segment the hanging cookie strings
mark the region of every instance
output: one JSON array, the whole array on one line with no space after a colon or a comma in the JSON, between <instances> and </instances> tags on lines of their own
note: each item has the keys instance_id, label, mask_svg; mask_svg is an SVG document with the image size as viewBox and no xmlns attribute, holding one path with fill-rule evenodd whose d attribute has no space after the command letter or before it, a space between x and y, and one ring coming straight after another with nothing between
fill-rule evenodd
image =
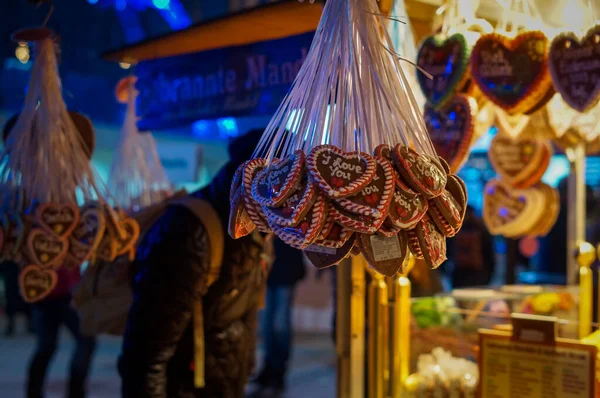
<instances>
[{"instance_id":1,"label":"hanging cookie strings","mask_svg":"<svg viewBox=\"0 0 600 398\"><path fill-rule=\"evenodd\" d=\"M389 34L384 30L382 38L381 29L384 24L383 17L377 16L378 9L375 1L351 0L347 2L334 1L326 3L324 12L308 55L289 92L271 120L255 153L255 157L264 157L270 162L276 156L283 157L299 150L308 153L312 148L321 144L332 144L347 152L360 151L371 153L380 143L408 145L422 153L434 156L435 152L426 132L418 104L411 92L408 81L401 68L397 56L385 49L394 48Z\"/></svg>"},{"instance_id":2,"label":"hanging cookie strings","mask_svg":"<svg viewBox=\"0 0 600 398\"><path fill-rule=\"evenodd\" d=\"M19 191L26 193L25 204L27 208L36 203L76 203L79 195L83 200L100 199L106 195L106 189L98 181L89 160L83 140L68 112L62 97L62 86L58 71L56 52L56 43L49 37L34 43L36 54L24 106L0 156L0 161L3 167L0 173L0 183L7 185L9 194ZM11 209L18 211L22 209Z\"/></svg>"}]
</instances>

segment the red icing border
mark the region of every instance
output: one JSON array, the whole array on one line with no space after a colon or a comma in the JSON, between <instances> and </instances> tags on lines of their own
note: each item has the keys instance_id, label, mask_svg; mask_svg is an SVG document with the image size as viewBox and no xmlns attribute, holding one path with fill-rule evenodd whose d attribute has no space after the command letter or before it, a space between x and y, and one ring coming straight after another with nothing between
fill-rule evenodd
<instances>
[{"instance_id":1,"label":"red icing border","mask_svg":"<svg viewBox=\"0 0 600 398\"><path fill-rule=\"evenodd\" d=\"M283 217L276 214L267 206L262 206L263 213L270 224L276 224L283 227L296 226L301 220L301 215L313 204L317 190L317 186L311 181L307 181L308 185L301 200L297 205L290 217Z\"/></svg>"},{"instance_id":2,"label":"red icing border","mask_svg":"<svg viewBox=\"0 0 600 398\"><path fill-rule=\"evenodd\" d=\"M269 220L269 224L272 228L274 233L283 241L291 246L302 250L312 244L319 234L323 226L325 220L327 207L327 198L321 193L319 194L312 210L313 211L309 228L308 228L304 239L298 237L294 234L285 231L285 228L275 224L271 224L271 220Z\"/></svg>"},{"instance_id":3,"label":"red icing border","mask_svg":"<svg viewBox=\"0 0 600 398\"><path fill-rule=\"evenodd\" d=\"M261 196L258 187L258 183L260 179L264 174L268 174L271 170L280 164L288 161L287 157L273 162L258 173L253 180L251 189L251 193L254 199L259 205L277 207L285 200L300 178L305 162L305 155L301 150L297 150L292 154L288 156L294 157L290 170L282 187L278 195L268 198Z\"/></svg>"}]
</instances>

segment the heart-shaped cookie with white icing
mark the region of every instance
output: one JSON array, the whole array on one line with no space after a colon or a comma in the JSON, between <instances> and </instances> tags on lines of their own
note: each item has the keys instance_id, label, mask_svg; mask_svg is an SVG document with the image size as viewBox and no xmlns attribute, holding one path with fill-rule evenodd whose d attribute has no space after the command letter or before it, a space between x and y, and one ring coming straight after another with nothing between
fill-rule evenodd
<instances>
[{"instance_id":1,"label":"heart-shaped cookie with white icing","mask_svg":"<svg viewBox=\"0 0 600 398\"><path fill-rule=\"evenodd\" d=\"M121 230L125 232L125 239L118 239L117 256L120 256L129 253L135 246L139 237L140 231L139 225L135 219L129 218L124 219L120 220L120 226Z\"/></svg>"},{"instance_id":2,"label":"heart-shaped cookie with white icing","mask_svg":"<svg viewBox=\"0 0 600 398\"><path fill-rule=\"evenodd\" d=\"M384 237L376 235L371 235L359 234L357 242L361 252L371 267L379 273L388 277L392 277L400 270L408 252L408 244L406 235L402 233L389 237Z\"/></svg>"},{"instance_id":3,"label":"heart-shaped cookie with white icing","mask_svg":"<svg viewBox=\"0 0 600 398\"><path fill-rule=\"evenodd\" d=\"M426 155L418 153L410 147L398 144L394 149L393 155L397 168L404 179L411 187L424 195L428 198L432 198L441 194L446 184L447 175L443 167L438 160Z\"/></svg>"},{"instance_id":4,"label":"heart-shaped cookie with white icing","mask_svg":"<svg viewBox=\"0 0 600 398\"><path fill-rule=\"evenodd\" d=\"M489 159L494 169L501 178L513 186L521 188L526 188L539 182L548 166L552 153L551 147L546 140L521 136L513 138L507 136L497 135L492 141L489 151Z\"/></svg>"},{"instance_id":5,"label":"heart-shaped cookie with white icing","mask_svg":"<svg viewBox=\"0 0 600 398\"><path fill-rule=\"evenodd\" d=\"M339 224L330 216L328 216L321 232L315 241L314 244L318 246L336 249L344 246L349 239L354 235L354 231Z\"/></svg>"},{"instance_id":6,"label":"heart-shaped cookie with white icing","mask_svg":"<svg viewBox=\"0 0 600 398\"><path fill-rule=\"evenodd\" d=\"M417 55L417 66L431 75L431 78L422 73L417 73L417 78L419 85L429 104L433 107L438 108L444 105L462 88L469 78L468 70L470 51L470 46L463 34L458 33L446 38L439 35L426 37L420 46Z\"/></svg>"},{"instance_id":7,"label":"heart-shaped cookie with white icing","mask_svg":"<svg viewBox=\"0 0 600 398\"><path fill-rule=\"evenodd\" d=\"M547 63L549 42L544 33L540 31L526 31L512 38L496 33L485 34L480 37L471 52L471 73L474 80L486 97L510 114L525 113L549 100L548 94L552 89L552 83Z\"/></svg>"},{"instance_id":8,"label":"heart-shaped cookie with white icing","mask_svg":"<svg viewBox=\"0 0 600 398\"><path fill-rule=\"evenodd\" d=\"M337 205L351 213L379 218L385 219L389 211L390 205L393 195L395 184L395 180L392 164L387 160L381 157L375 157L377 164L376 172L372 179L362 190L355 194L345 198L336 199Z\"/></svg>"},{"instance_id":9,"label":"heart-shaped cookie with white icing","mask_svg":"<svg viewBox=\"0 0 600 398\"><path fill-rule=\"evenodd\" d=\"M61 239L43 229L33 228L28 235L27 242L28 256L32 262L42 267L59 267L68 250L68 241L65 239Z\"/></svg>"},{"instance_id":10,"label":"heart-shaped cookie with white icing","mask_svg":"<svg viewBox=\"0 0 600 398\"><path fill-rule=\"evenodd\" d=\"M490 180L486 185L484 189L483 218L485 224L490 232L495 235L502 235L508 237L518 237L530 231L542 215L545 210L545 197L541 192L534 188L522 189L514 189L498 180Z\"/></svg>"},{"instance_id":11,"label":"heart-shaped cookie with white icing","mask_svg":"<svg viewBox=\"0 0 600 398\"><path fill-rule=\"evenodd\" d=\"M249 217L259 231L265 233L272 232L265 218L262 213L262 209L252 196L252 189L253 181L257 174L267 166L267 160L260 158L256 158L246 162L242 172L242 183L241 181L242 198L244 199L245 209Z\"/></svg>"},{"instance_id":12,"label":"heart-shaped cookie with white icing","mask_svg":"<svg viewBox=\"0 0 600 398\"><path fill-rule=\"evenodd\" d=\"M275 207L263 206L262 208L265 216L270 223L276 224L284 227L291 226L296 226L304 217L316 200L318 192L316 185L308 178L304 178L302 182L295 192L285 199L280 207Z\"/></svg>"},{"instance_id":13,"label":"heart-shaped cookie with white icing","mask_svg":"<svg viewBox=\"0 0 600 398\"><path fill-rule=\"evenodd\" d=\"M228 228L229 235L234 239L238 239L244 236L246 236L253 232L256 226L250 218L246 209L242 194L242 188L239 186L231 201Z\"/></svg>"},{"instance_id":14,"label":"heart-shaped cookie with white icing","mask_svg":"<svg viewBox=\"0 0 600 398\"><path fill-rule=\"evenodd\" d=\"M302 250L312 244L319 235L325 223L326 216L328 211L328 203L324 194L319 192L316 200L314 204L309 210L301 221L295 226L283 227L271 222L269 225L273 231L282 241L295 248Z\"/></svg>"},{"instance_id":15,"label":"heart-shaped cookie with white icing","mask_svg":"<svg viewBox=\"0 0 600 398\"><path fill-rule=\"evenodd\" d=\"M397 182L388 214L388 220L391 225L392 226L407 230L413 228L417 223L426 213L428 209L428 202L422 194L418 193L401 182Z\"/></svg>"},{"instance_id":16,"label":"heart-shaped cookie with white icing","mask_svg":"<svg viewBox=\"0 0 600 398\"><path fill-rule=\"evenodd\" d=\"M85 245L76 240L71 237L68 252L62 265L67 266L66 263L76 263L78 266L89 260L92 256L95 250L95 249L90 246Z\"/></svg>"},{"instance_id":17,"label":"heart-shaped cookie with white icing","mask_svg":"<svg viewBox=\"0 0 600 398\"><path fill-rule=\"evenodd\" d=\"M74 204L46 203L39 205L36 211L36 219L40 227L49 233L53 234L62 239L68 237L78 224L80 214L79 213L79 208Z\"/></svg>"},{"instance_id":18,"label":"heart-shaped cookie with white icing","mask_svg":"<svg viewBox=\"0 0 600 398\"><path fill-rule=\"evenodd\" d=\"M438 110L429 105L425 105L424 116L426 126L437 154L448 162L452 171L454 172L458 171L465 161L468 156L474 137L475 117L478 111L477 102L471 97L463 95L458 95L449 100L448 105Z\"/></svg>"},{"instance_id":19,"label":"heart-shaped cookie with white icing","mask_svg":"<svg viewBox=\"0 0 600 398\"><path fill-rule=\"evenodd\" d=\"M24 300L29 303L37 302L43 299L49 295L57 284L58 277L56 272L52 269L44 269L38 265L28 265L22 269L19 275L19 283L22 296Z\"/></svg>"},{"instance_id":20,"label":"heart-shaped cookie with white icing","mask_svg":"<svg viewBox=\"0 0 600 398\"><path fill-rule=\"evenodd\" d=\"M82 210L78 224L71 234L70 238L71 242L76 241L81 246L90 247L93 251L98 247L106 229L106 222L103 211L98 208L93 207L89 207Z\"/></svg>"},{"instance_id":21,"label":"heart-shaped cookie with white icing","mask_svg":"<svg viewBox=\"0 0 600 398\"><path fill-rule=\"evenodd\" d=\"M255 201L262 206L277 207L283 203L294 191L296 186L302 178L304 173L305 155L300 149L282 159L276 160L269 164L254 177L252 185L252 195Z\"/></svg>"},{"instance_id":22,"label":"heart-shaped cookie with white icing","mask_svg":"<svg viewBox=\"0 0 600 398\"><path fill-rule=\"evenodd\" d=\"M572 31L560 34L554 38L550 46L548 64L554 86L568 105L580 113L585 113L597 104L600 100L600 24L591 28L580 40Z\"/></svg>"},{"instance_id":23,"label":"heart-shaped cookie with white icing","mask_svg":"<svg viewBox=\"0 0 600 398\"><path fill-rule=\"evenodd\" d=\"M446 243L446 239L440 231L436 227L432 220L427 216L420 221L415 228L416 235L423 258L430 268L435 269L447 260L446 254L447 248Z\"/></svg>"},{"instance_id":24,"label":"heart-shaped cookie with white icing","mask_svg":"<svg viewBox=\"0 0 600 398\"><path fill-rule=\"evenodd\" d=\"M373 178L377 170L377 163L374 158L365 153L353 152L346 152L332 145L321 145L312 149L307 160L307 167L313 179L318 186L325 194L331 198L344 198L356 194L366 186Z\"/></svg>"}]
</instances>

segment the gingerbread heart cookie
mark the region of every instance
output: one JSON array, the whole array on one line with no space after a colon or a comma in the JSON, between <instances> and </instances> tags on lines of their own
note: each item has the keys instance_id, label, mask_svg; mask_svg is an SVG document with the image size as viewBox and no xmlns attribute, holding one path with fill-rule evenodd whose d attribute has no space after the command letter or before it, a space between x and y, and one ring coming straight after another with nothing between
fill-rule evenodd
<instances>
[{"instance_id":1,"label":"gingerbread heart cookie","mask_svg":"<svg viewBox=\"0 0 600 398\"><path fill-rule=\"evenodd\" d=\"M324 269L337 264L350 255L355 244L354 236L353 236L345 242L340 248L330 248L315 244L308 246L304 251L304 253L311 263L316 267L320 269Z\"/></svg>"},{"instance_id":2,"label":"gingerbread heart cookie","mask_svg":"<svg viewBox=\"0 0 600 398\"><path fill-rule=\"evenodd\" d=\"M318 186L325 194L331 198L344 198L358 193L372 180L377 170L377 163L374 158L365 153L352 152L348 153L332 145L321 145L312 149L307 160L307 167L313 179Z\"/></svg>"},{"instance_id":3,"label":"gingerbread heart cookie","mask_svg":"<svg viewBox=\"0 0 600 398\"><path fill-rule=\"evenodd\" d=\"M19 275L19 281L21 293L24 300L29 303L37 302L43 299L49 295L57 284L58 277L56 272L51 269L44 269L37 265L29 265L22 269Z\"/></svg>"},{"instance_id":4,"label":"gingerbread heart cookie","mask_svg":"<svg viewBox=\"0 0 600 398\"><path fill-rule=\"evenodd\" d=\"M62 239L68 237L78 224L80 214L78 207L74 204L43 203L36 209L36 217L38 225L49 233L53 234Z\"/></svg>"},{"instance_id":5,"label":"gingerbread heart cookie","mask_svg":"<svg viewBox=\"0 0 600 398\"><path fill-rule=\"evenodd\" d=\"M432 78L422 73L417 73L417 79L420 87L429 104L433 107L437 108L443 105L452 98L454 94L460 91L469 78L468 70L470 51L470 47L464 35L459 32L445 39L441 35L429 36L422 43L417 54L417 66L430 74Z\"/></svg>"},{"instance_id":6,"label":"gingerbread heart cookie","mask_svg":"<svg viewBox=\"0 0 600 398\"><path fill-rule=\"evenodd\" d=\"M228 233L234 240L248 235L253 232L256 226L250 218L246 209L242 194L242 190L239 185L237 190L231 201L228 228Z\"/></svg>"},{"instance_id":7,"label":"gingerbread heart cookie","mask_svg":"<svg viewBox=\"0 0 600 398\"><path fill-rule=\"evenodd\" d=\"M402 229L389 224L384 223L379 229L377 232L380 235L384 237L392 237L398 234Z\"/></svg>"},{"instance_id":8,"label":"gingerbread heart cookie","mask_svg":"<svg viewBox=\"0 0 600 398\"><path fill-rule=\"evenodd\" d=\"M32 262L42 267L59 267L68 250L68 241L65 239L61 239L46 231L38 228L33 228L28 235L27 242L28 256Z\"/></svg>"},{"instance_id":9,"label":"gingerbread heart cookie","mask_svg":"<svg viewBox=\"0 0 600 398\"><path fill-rule=\"evenodd\" d=\"M484 222L491 234L498 235L503 235L507 237L517 237L523 235L532 229L542 215L545 210L545 199L543 194L539 191L533 188L523 189L514 189L498 180L490 180L484 188L483 217Z\"/></svg>"},{"instance_id":10,"label":"gingerbread heart cookie","mask_svg":"<svg viewBox=\"0 0 600 398\"><path fill-rule=\"evenodd\" d=\"M408 247L413 256L418 259L424 259L424 255L419 243L419 240L417 235L416 228L407 231L408 243Z\"/></svg>"},{"instance_id":11,"label":"gingerbread heart cookie","mask_svg":"<svg viewBox=\"0 0 600 398\"><path fill-rule=\"evenodd\" d=\"M139 225L135 219L129 218L125 218L120 221L120 226L121 230L125 232L125 239L117 239L118 244L117 249L117 256L120 256L129 253L130 250L135 247L140 233L140 229Z\"/></svg>"},{"instance_id":12,"label":"gingerbread heart cookie","mask_svg":"<svg viewBox=\"0 0 600 398\"><path fill-rule=\"evenodd\" d=\"M375 148L374 152L374 156L383 158L389 161L393 166L394 164L393 149L390 145L386 144L381 144ZM398 171L395 167L392 168L394 174L394 178L398 181L402 181L404 179L400 175Z\"/></svg>"},{"instance_id":13,"label":"gingerbread heart cookie","mask_svg":"<svg viewBox=\"0 0 600 398\"><path fill-rule=\"evenodd\" d=\"M425 123L435 149L438 155L449 163L452 172L456 172L463 164L468 156L474 138L475 116L478 110L476 101L472 98L464 95L459 94L451 99L446 107L438 110L429 105L425 105L424 117Z\"/></svg>"},{"instance_id":14,"label":"gingerbread heart cookie","mask_svg":"<svg viewBox=\"0 0 600 398\"><path fill-rule=\"evenodd\" d=\"M95 253L95 257L100 260L108 262L113 262L117 258L117 254L119 247L119 243L116 237L111 233L109 229L106 229L105 233Z\"/></svg>"},{"instance_id":15,"label":"gingerbread heart cookie","mask_svg":"<svg viewBox=\"0 0 600 398\"><path fill-rule=\"evenodd\" d=\"M92 251L98 247L106 229L106 223L103 211L96 207L89 207L82 210L80 215L78 224L71 234L70 241L72 242L76 242L81 246L90 247Z\"/></svg>"},{"instance_id":16,"label":"gingerbread heart cookie","mask_svg":"<svg viewBox=\"0 0 600 398\"><path fill-rule=\"evenodd\" d=\"M531 137L521 137L513 138L497 135L492 141L489 152L489 159L494 169L500 177L510 184L516 187L526 188L539 182L547 168L552 154L552 148L547 141Z\"/></svg>"},{"instance_id":17,"label":"gingerbread heart cookie","mask_svg":"<svg viewBox=\"0 0 600 398\"><path fill-rule=\"evenodd\" d=\"M524 113L541 104L549 91L553 89L547 63L548 39L542 31L527 31L517 35L512 39L497 33L484 34L479 39L472 50L471 57L471 73L475 81L486 97L510 114Z\"/></svg>"},{"instance_id":18,"label":"gingerbread heart cookie","mask_svg":"<svg viewBox=\"0 0 600 398\"><path fill-rule=\"evenodd\" d=\"M302 178L304 174L305 155L300 149L280 160L275 160L258 173L253 180L252 187L252 195L255 201L262 206L276 207L283 203L294 191L295 187Z\"/></svg>"},{"instance_id":19,"label":"gingerbread heart cookie","mask_svg":"<svg viewBox=\"0 0 600 398\"><path fill-rule=\"evenodd\" d=\"M433 222L444 235L448 237L454 236L461 228L465 213L467 202L467 198L463 191L462 187L455 178L454 175L449 176L446 188L443 193L439 196L430 200L429 211L429 215ZM448 187L454 185L451 189Z\"/></svg>"},{"instance_id":20,"label":"gingerbread heart cookie","mask_svg":"<svg viewBox=\"0 0 600 398\"><path fill-rule=\"evenodd\" d=\"M283 227L273 223L269 224L274 233L283 241L293 247L302 250L309 246L315 241L323 227L328 209L327 199L323 193L319 192L316 200L314 204L305 215L304 219L299 222L296 226Z\"/></svg>"},{"instance_id":21,"label":"gingerbread heart cookie","mask_svg":"<svg viewBox=\"0 0 600 398\"><path fill-rule=\"evenodd\" d=\"M446 185L447 175L444 169L437 160L425 155L417 153L414 149L401 145L397 145L394 150L393 154L395 162L401 175L410 186L427 197L430 198L440 195Z\"/></svg>"},{"instance_id":22,"label":"gingerbread heart cookie","mask_svg":"<svg viewBox=\"0 0 600 398\"><path fill-rule=\"evenodd\" d=\"M369 235L359 234L357 241L358 245L362 253L369 264L373 269L379 273L388 277L392 277L400 270L408 252L408 244L406 235L401 233L391 237L384 237L376 235Z\"/></svg>"},{"instance_id":23,"label":"gingerbread heart cookie","mask_svg":"<svg viewBox=\"0 0 600 398\"><path fill-rule=\"evenodd\" d=\"M233 199L240 186L242 185L242 177L243 171L248 163L250 161L247 161L239 165L234 174L230 188L230 193L229 197L230 199L230 203L233 202Z\"/></svg>"},{"instance_id":24,"label":"gingerbread heart cookie","mask_svg":"<svg viewBox=\"0 0 600 398\"><path fill-rule=\"evenodd\" d=\"M340 207L353 214L372 216L370 217L385 219L388 213L394 190L395 184L394 171L391 163L387 160L381 157L375 157L377 164L376 172L372 179L362 190L355 194L346 198L342 198L335 200Z\"/></svg>"},{"instance_id":25,"label":"gingerbread heart cookie","mask_svg":"<svg viewBox=\"0 0 600 398\"><path fill-rule=\"evenodd\" d=\"M591 28L580 40L573 32L563 33L555 37L550 46L548 64L554 86L568 105L579 112L584 113L594 107L600 100L600 24Z\"/></svg>"},{"instance_id":26,"label":"gingerbread heart cookie","mask_svg":"<svg viewBox=\"0 0 600 398\"><path fill-rule=\"evenodd\" d=\"M446 239L437 229L432 220L426 216L419 222L415 228L416 235L423 258L430 268L434 269L440 266L447 259L446 254Z\"/></svg>"},{"instance_id":27,"label":"gingerbread heart cookie","mask_svg":"<svg viewBox=\"0 0 600 398\"><path fill-rule=\"evenodd\" d=\"M90 246L85 245L76 240L72 239L70 241L68 252L66 255L65 260L63 260L63 266L68 267L68 265L72 266L76 265L78 266L89 260L92 256L95 249Z\"/></svg>"},{"instance_id":28,"label":"gingerbread heart cookie","mask_svg":"<svg viewBox=\"0 0 600 398\"><path fill-rule=\"evenodd\" d=\"M275 224L285 227L288 226L296 226L304 217L316 200L318 192L316 185L308 178L304 178L299 188L284 201L281 207L275 207L263 206L263 212L269 222Z\"/></svg>"},{"instance_id":29,"label":"gingerbread heart cookie","mask_svg":"<svg viewBox=\"0 0 600 398\"><path fill-rule=\"evenodd\" d=\"M261 207L254 199L252 195L252 185L254 179L259 172L267 166L267 160L260 158L250 160L245 165L242 172L242 181L241 185L242 193L242 198L244 199L245 209L249 217L260 232L267 233L272 232L268 225L267 221L263 215Z\"/></svg>"},{"instance_id":30,"label":"gingerbread heart cookie","mask_svg":"<svg viewBox=\"0 0 600 398\"><path fill-rule=\"evenodd\" d=\"M359 233L372 234L377 232L385 220L383 217L375 217L367 215L360 215L353 213L351 213L341 207L334 202L332 202L329 215L335 222L348 229Z\"/></svg>"},{"instance_id":31,"label":"gingerbread heart cookie","mask_svg":"<svg viewBox=\"0 0 600 398\"><path fill-rule=\"evenodd\" d=\"M392 226L408 230L414 227L419 220L425 215L428 209L428 202L423 195L416 192L402 183L397 183L395 189L388 215L389 222Z\"/></svg>"},{"instance_id":32,"label":"gingerbread heart cookie","mask_svg":"<svg viewBox=\"0 0 600 398\"><path fill-rule=\"evenodd\" d=\"M337 249L345 245L348 240L354 235L354 231L348 228L344 227L337 223L335 221L331 216L328 216L321 232L313 244L315 245L328 248Z\"/></svg>"}]
</instances>

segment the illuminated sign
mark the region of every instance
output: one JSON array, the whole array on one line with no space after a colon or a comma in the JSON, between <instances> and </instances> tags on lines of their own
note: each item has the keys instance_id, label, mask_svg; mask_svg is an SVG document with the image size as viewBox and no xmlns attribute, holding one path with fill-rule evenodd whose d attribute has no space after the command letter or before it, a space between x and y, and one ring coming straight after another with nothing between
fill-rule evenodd
<instances>
[{"instance_id":1,"label":"illuminated sign","mask_svg":"<svg viewBox=\"0 0 600 398\"><path fill-rule=\"evenodd\" d=\"M202 119L212 119L230 116L238 117L245 116L272 115L289 90L309 50L314 32L281 39L179 56L140 62L135 69L138 79L136 87L140 92L138 99L138 113L141 118L138 124L140 130L152 130L181 127Z\"/></svg>"}]
</instances>

